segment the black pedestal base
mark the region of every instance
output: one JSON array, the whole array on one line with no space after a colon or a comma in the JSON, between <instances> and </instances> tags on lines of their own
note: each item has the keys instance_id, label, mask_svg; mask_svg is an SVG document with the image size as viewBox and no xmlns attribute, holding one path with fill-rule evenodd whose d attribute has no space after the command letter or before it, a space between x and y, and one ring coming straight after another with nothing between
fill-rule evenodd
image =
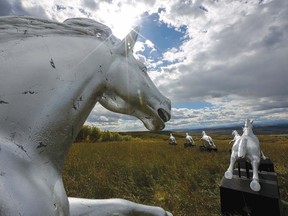
<instances>
[{"instance_id":1,"label":"black pedestal base","mask_svg":"<svg viewBox=\"0 0 288 216\"><path fill-rule=\"evenodd\" d=\"M213 152L213 151L217 152L218 148L217 150L217 147L208 146L204 145L202 145L199 147L200 151L204 151Z\"/></svg>"},{"instance_id":2,"label":"black pedestal base","mask_svg":"<svg viewBox=\"0 0 288 216\"><path fill-rule=\"evenodd\" d=\"M187 148L196 146L196 144L192 143L184 143L184 148Z\"/></svg>"},{"instance_id":3,"label":"black pedestal base","mask_svg":"<svg viewBox=\"0 0 288 216\"><path fill-rule=\"evenodd\" d=\"M263 172L259 173L261 189L259 192L252 191L250 187L251 179L245 177L239 178L237 174L239 170L235 169L234 174L232 179L227 179L223 177L220 188L221 206L221 211L223 215L256 215L254 216L263 215L267 215L280 216L280 203L279 192L276 173L272 172ZM245 170L241 170L244 175ZM252 172L250 175L252 176Z\"/></svg>"}]
</instances>

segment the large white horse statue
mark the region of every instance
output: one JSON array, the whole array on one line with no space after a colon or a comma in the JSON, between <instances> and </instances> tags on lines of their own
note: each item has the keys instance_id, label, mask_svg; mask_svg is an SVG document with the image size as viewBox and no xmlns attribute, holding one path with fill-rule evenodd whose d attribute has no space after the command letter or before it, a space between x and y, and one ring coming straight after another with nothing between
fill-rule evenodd
<instances>
[{"instance_id":1,"label":"large white horse statue","mask_svg":"<svg viewBox=\"0 0 288 216\"><path fill-rule=\"evenodd\" d=\"M63 163L71 145L89 114L98 101L106 108L113 111L138 117L149 130L159 130L164 128L165 122L170 120L171 102L159 92L147 74L147 69L144 64L134 58L132 50L138 35L137 27L121 41L113 36L110 29L104 25L89 19L68 19L64 23L60 23L28 17L0 17L0 24L0 195L0 215L12 216L17 215L27 216L52 215L95 215L99 216L116 215L166 216L172 214L159 207L147 206L121 199L91 200L67 197L62 180Z\"/></svg>"},{"instance_id":2,"label":"large white horse statue","mask_svg":"<svg viewBox=\"0 0 288 216\"><path fill-rule=\"evenodd\" d=\"M251 163L253 172L253 178L250 184L250 188L254 191L258 191L262 188L261 187L259 183L258 169L260 162L261 153L260 146L258 138L254 135L252 128L253 128L253 120L246 119L244 127L242 136L234 142L232 149L231 157L230 160L230 164L226 172L225 173L225 178L230 179L232 179L233 175L233 170L235 162L239 159L242 158L246 159L247 161Z\"/></svg>"},{"instance_id":3,"label":"large white horse statue","mask_svg":"<svg viewBox=\"0 0 288 216\"><path fill-rule=\"evenodd\" d=\"M202 131L202 136L200 140L205 141L211 146L211 147L216 148L216 146L213 141L211 137L207 135L205 131Z\"/></svg>"}]
</instances>

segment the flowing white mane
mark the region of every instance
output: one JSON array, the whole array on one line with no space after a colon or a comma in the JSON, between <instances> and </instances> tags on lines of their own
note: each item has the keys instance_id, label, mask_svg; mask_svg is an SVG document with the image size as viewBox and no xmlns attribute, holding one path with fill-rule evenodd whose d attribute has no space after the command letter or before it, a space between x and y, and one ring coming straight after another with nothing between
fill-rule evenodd
<instances>
[{"instance_id":1,"label":"flowing white mane","mask_svg":"<svg viewBox=\"0 0 288 216\"><path fill-rule=\"evenodd\" d=\"M31 37L33 36L42 37L50 35L65 35L86 37L96 37L102 40L108 40L113 46L116 42L120 42L112 33L111 29L105 25L96 21L90 19L84 18L71 18L66 20L62 23L55 22L47 20L30 17L16 17L12 16L8 18L6 16L5 19L0 17L0 36L1 40L6 39L15 39L15 37L19 37L19 33L23 33L26 37Z\"/></svg>"}]
</instances>

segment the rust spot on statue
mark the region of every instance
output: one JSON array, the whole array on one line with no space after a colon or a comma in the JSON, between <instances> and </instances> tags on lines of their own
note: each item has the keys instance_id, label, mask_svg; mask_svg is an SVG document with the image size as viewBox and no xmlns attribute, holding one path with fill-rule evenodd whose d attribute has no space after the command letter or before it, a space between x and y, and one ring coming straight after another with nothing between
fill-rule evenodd
<instances>
[{"instance_id":1,"label":"rust spot on statue","mask_svg":"<svg viewBox=\"0 0 288 216\"><path fill-rule=\"evenodd\" d=\"M73 108L74 110L78 110L79 104L75 104L75 102L73 102Z\"/></svg>"},{"instance_id":2,"label":"rust spot on statue","mask_svg":"<svg viewBox=\"0 0 288 216\"><path fill-rule=\"evenodd\" d=\"M42 143L43 142L39 142L39 145L35 148L39 149L40 148L47 147L47 145Z\"/></svg>"},{"instance_id":3,"label":"rust spot on statue","mask_svg":"<svg viewBox=\"0 0 288 216\"><path fill-rule=\"evenodd\" d=\"M21 93L23 94L37 94L39 92L32 91L28 90L30 91L25 91Z\"/></svg>"},{"instance_id":4,"label":"rust spot on statue","mask_svg":"<svg viewBox=\"0 0 288 216\"><path fill-rule=\"evenodd\" d=\"M84 97L83 96L82 94L79 98L79 99L74 100L73 98L73 108L74 110L78 110L80 106L80 102L82 102Z\"/></svg>"},{"instance_id":5,"label":"rust spot on statue","mask_svg":"<svg viewBox=\"0 0 288 216\"><path fill-rule=\"evenodd\" d=\"M27 155L27 152L22 145L20 145L16 144L18 148L25 152Z\"/></svg>"},{"instance_id":6,"label":"rust spot on statue","mask_svg":"<svg viewBox=\"0 0 288 216\"><path fill-rule=\"evenodd\" d=\"M0 104L10 104L6 101L0 100Z\"/></svg>"},{"instance_id":7,"label":"rust spot on statue","mask_svg":"<svg viewBox=\"0 0 288 216\"><path fill-rule=\"evenodd\" d=\"M53 68L56 69L56 67L52 58L51 57L50 63Z\"/></svg>"}]
</instances>

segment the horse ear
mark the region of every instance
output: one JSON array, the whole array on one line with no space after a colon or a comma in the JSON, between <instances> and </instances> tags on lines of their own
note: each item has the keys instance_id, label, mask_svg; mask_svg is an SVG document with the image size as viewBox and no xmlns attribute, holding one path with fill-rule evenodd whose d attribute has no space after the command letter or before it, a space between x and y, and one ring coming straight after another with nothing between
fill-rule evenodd
<instances>
[{"instance_id":1,"label":"horse ear","mask_svg":"<svg viewBox=\"0 0 288 216\"><path fill-rule=\"evenodd\" d=\"M137 26L135 28L131 30L129 34L121 41L117 48L118 52L119 53L123 54L127 54L132 51L136 41L137 41L138 35L141 27Z\"/></svg>"}]
</instances>

